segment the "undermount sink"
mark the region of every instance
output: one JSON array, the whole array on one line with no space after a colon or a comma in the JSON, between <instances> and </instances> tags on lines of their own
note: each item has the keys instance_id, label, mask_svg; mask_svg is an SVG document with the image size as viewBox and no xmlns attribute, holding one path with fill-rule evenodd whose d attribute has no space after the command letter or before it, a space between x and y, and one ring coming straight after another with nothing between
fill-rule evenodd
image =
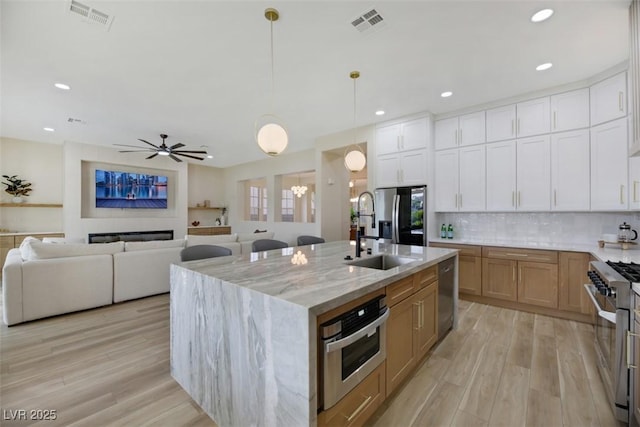
<instances>
[{"instance_id":1,"label":"undermount sink","mask_svg":"<svg viewBox=\"0 0 640 427\"><path fill-rule=\"evenodd\" d=\"M382 270L387 270L402 265L413 262L418 260L411 258L403 257L392 255L387 255L384 254L355 260L347 263L349 265L375 269Z\"/></svg>"}]
</instances>

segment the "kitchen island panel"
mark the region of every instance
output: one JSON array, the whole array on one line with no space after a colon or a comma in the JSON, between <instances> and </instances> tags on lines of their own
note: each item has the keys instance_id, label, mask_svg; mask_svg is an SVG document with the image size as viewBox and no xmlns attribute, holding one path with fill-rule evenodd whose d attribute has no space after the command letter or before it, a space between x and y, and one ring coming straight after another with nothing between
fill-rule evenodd
<instances>
[{"instance_id":1,"label":"kitchen island panel","mask_svg":"<svg viewBox=\"0 0 640 427\"><path fill-rule=\"evenodd\" d=\"M180 266L172 265L170 302L171 324L171 374L218 425L313 425L316 417L315 408L315 376L308 373L315 372L315 353L312 358L310 344L316 341L316 333L306 308L208 276L200 274Z\"/></svg>"}]
</instances>

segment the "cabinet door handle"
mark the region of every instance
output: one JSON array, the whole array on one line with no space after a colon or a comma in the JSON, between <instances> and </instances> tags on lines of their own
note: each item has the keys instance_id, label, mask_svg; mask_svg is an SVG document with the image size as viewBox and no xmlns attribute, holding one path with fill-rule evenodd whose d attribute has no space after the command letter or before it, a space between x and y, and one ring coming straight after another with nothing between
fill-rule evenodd
<instances>
[{"instance_id":1,"label":"cabinet door handle","mask_svg":"<svg viewBox=\"0 0 640 427\"><path fill-rule=\"evenodd\" d=\"M420 312L419 321L420 319L419 329L422 329L424 326L424 300L421 300L420 303L420 309L419 314Z\"/></svg>"},{"instance_id":2,"label":"cabinet door handle","mask_svg":"<svg viewBox=\"0 0 640 427\"><path fill-rule=\"evenodd\" d=\"M619 94L619 109L620 111L624 111L623 101L624 101L623 97L624 95L622 91L620 91Z\"/></svg>"},{"instance_id":3,"label":"cabinet door handle","mask_svg":"<svg viewBox=\"0 0 640 427\"><path fill-rule=\"evenodd\" d=\"M400 150L400 138L401 138L399 134L397 137L397 150Z\"/></svg>"},{"instance_id":4,"label":"cabinet door handle","mask_svg":"<svg viewBox=\"0 0 640 427\"><path fill-rule=\"evenodd\" d=\"M372 397L373 396L362 396L366 398L350 416L347 416L343 414L342 415L347 419L347 423L351 422L354 418L356 418L369 403L371 401Z\"/></svg>"},{"instance_id":5,"label":"cabinet door handle","mask_svg":"<svg viewBox=\"0 0 640 427\"><path fill-rule=\"evenodd\" d=\"M504 255L511 256L524 257L528 257L528 254L514 253L507 253Z\"/></svg>"},{"instance_id":6,"label":"cabinet door handle","mask_svg":"<svg viewBox=\"0 0 640 427\"><path fill-rule=\"evenodd\" d=\"M522 271L520 268L518 271L518 282L521 283L522 281Z\"/></svg>"},{"instance_id":7,"label":"cabinet door handle","mask_svg":"<svg viewBox=\"0 0 640 427\"><path fill-rule=\"evenodd\" d=\"M460 128L459 131L459 135L458 144L461 145L462 143L462 128Z\"/></svg>"},{"instance_id":8,"label":"cabinet door handle","mask_svg":"<svg viewBox=\"0 0 640 427\"><path fill-rule=\"evenodd\" d=\"M417 320L417 324L414 328L416 331L420 329L420 302L413 302L415 303L411 304L417 308L417 316L418 316Z\"/></svg>"},{"instance_id":9,"label":"cabinet door handle","mask_svg":"<svg viewBox=\"0 0 640 427\"><path fill-rule=\"evenodd\" d=\"M637 369L638 367L637 365L633 365L632 362L631 349L631 345L632 337L639 337L640 335L631 332L631 331L627 330L626 335L626 364L628 369Z\"/></svg>"},{"instance_id":10,"label":"cabinet door handle","mask_svg":"<svg viewBox=\"0 0 640 427\"><path fill-rule=\"evenodd\" d=\"M624 189L624 185L620 185L620 204L624 204L624 199L623 195Z\"/></svg>"},{"instance_id":11,"label":"cabinet door handle","mask_svg":"<svg viewBox=\"0 0 640 427\"><path fill-rule=\"evenodd\" d=\"M458 208L458 197L457 193L455 194L454 195L455 203L455 207Z\"/></svg>"},{"instance_id":12,"label":"cabinet door handle","mask_svg":"<svg viewBox=\"0 0 640 427\"><path fill-rule=\"evenodd\" d=\"M519 208L521 205L521 193L522 192L518 191L517 196L517 204Z\"/></svg>"},{"instance_id":13,"label":"cabinet door handle","mask_svg":"<svg viewBox=\"0 0 640 427\"><path fill-rule=\"evenodd\" d=\"M513 271L513 280L515 283L516 279L516 267L514 264Z\"/></svg>"},{"instance_id":14,"label":"cabinet door handle","mask_svg":"<svg viewBox=\"0 0 640 427\"><path fill-rule=\"evenodd\" d=\"M517 134L519 135L521 131L520 120L520 118L518 118L517 121Z\"/></svg>"},{"instance_id":15,"label":"cabinet door handle","mask_svg":"<svg viewBox=\"0 0 640 427\"><path fill-rule=\"evenodd\" d=\"M557 113L555 110L553 113L553 128L556 129L557 127Z\"/></svg>"}]
</instances>

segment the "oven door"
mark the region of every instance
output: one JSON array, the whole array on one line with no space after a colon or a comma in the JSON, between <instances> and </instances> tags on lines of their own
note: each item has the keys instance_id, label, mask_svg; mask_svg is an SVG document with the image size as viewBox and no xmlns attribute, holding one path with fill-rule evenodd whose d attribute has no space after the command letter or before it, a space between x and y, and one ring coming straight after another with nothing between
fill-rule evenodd
<instances>
[{"instance_id":1,"label":"oven door","mask_svg":"<svg viewBox=\"0 0 640 427\"><path fill-rule=\"evenodd\" d=\"M359 330L348 336L337 340L324 340L324 367L323 372L324 394L324 410L330 408L381 364L386 359L386 321L389 315L388 307L383 315Z\"/></svg>"},{"instance_id":2,"label":"oven door","mask_svg":"<svg viewBox=\"0 0 640 427\"><path fill-rule=\"evenodd\" d=\"M604 382L609 400L613 407L617 419L628 423L628 408L629 390L628 386L629 374L626 358L626 336L629 329L629 311L625 309L616 309L615 300L602 296L593 285L585 285L586 290L597 312L595 323L595 348L598 361L598 370Z\"/></svg>"}]
</instances>

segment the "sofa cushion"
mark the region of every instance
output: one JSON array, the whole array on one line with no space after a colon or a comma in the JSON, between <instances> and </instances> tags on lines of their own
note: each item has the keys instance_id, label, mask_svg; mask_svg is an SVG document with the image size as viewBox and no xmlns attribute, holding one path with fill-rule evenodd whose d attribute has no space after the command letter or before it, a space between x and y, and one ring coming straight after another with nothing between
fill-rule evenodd
<instances>
[{"instance_id":1,"label":"sofa cushion","mask_svg":"<svg viewBox=\"0 0 640 427\"><path fill-rule=\"evenodd\" d=\"M253 241L259 239L273 239L275 233L273 232L261 232L259 233L238 233L238 241L240 242Z\"/></svg>"},{"instance_id":2,"label":"sofa cushion","mask_svg":"<svg viewBox=\"0 0 640 427\"><path fill-rule=\"evenodd\" d=\"M110 255L124 250L124 242L118 242L99 244L53 244L43 243L38 241L29 243L31 250L31 260L57 258L72 257L90 255Z\"/></svg>"},{"instance_id":3,"label":"sofa cushion","mask_svg":"<svg viewBox=\"0 0 640 427\"><path fill-rule=\"evenodd\" d=\"M223 243L232 243L237 241L238 234L232 233L234 234L218 235L205 236L197 235L186 235L186 246L190 246L206 244L210 244L215 245Z\"/></svg>"},{"instance_id":4,"label":"sofa cushion","mask_svg":"<svg viewBox=\"0 0 640 427\"><path fill-rule=\"evenodd\" d=\"M177 247L181 248L185 246L185 239L176 239L174 240L163 240L147 241L125 242L124 248L125 252L139 251L153 249L172 248Z\"/></svg>"},{"instance_id":5,"label":"sofa cushion","mask_svg":"<svg viewBox=\"0 0 640 427\"><path fill-rule=\"evenodd\" d=\"M41 242L40 240L32 236L27 236L21 243L19 247L22 259L27 260L32 259L33 256L31 248L31 243L34 242Z\"/></svg>"}]
</instances>

